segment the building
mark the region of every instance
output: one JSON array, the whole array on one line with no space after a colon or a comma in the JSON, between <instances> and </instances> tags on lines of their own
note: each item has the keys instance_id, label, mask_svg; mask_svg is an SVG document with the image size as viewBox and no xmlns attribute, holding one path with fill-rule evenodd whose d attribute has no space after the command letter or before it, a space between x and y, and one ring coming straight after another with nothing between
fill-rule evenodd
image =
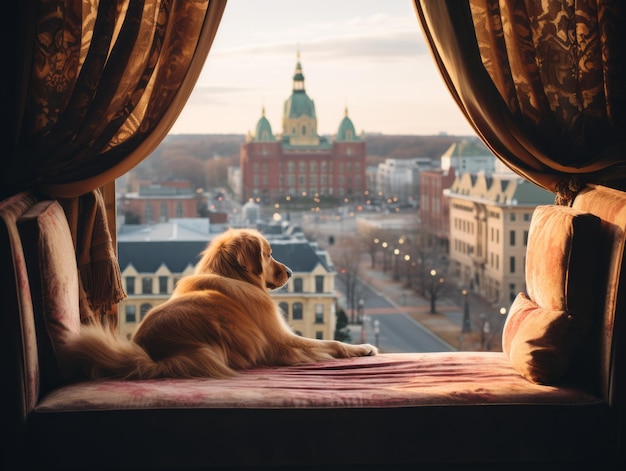
<instances>
[{"instance_id":1,"label":"building","mask_svg":"<svg viewBox=\"0 0 626 471\"><path fill-rule=\"evenodd\" d=\"M376 190L387 197L396 197L400 202L412 201L418 198L420 192L419 190L420 180L419 176L421 172L432 168L432 162L430 158L422 157L405 159L387 158L384 162L378 165L376 181Z\"/></svg>"},{"instance_id":2,"label":"building","mask_svg":"<svg viewBox=\"0 0 626 471\"><path fill-rule=\"evenodd\" d=\"M361 197L366 187L366 144L357 134L346 107L345 115L339 124L337 133L333 140L318 134L317 129L318 125L314 101L307 95L302 67L298 56L293 82L292 95L284 102L281 135L275 136L264 109L253 133L249 133L240 151L241 203L251 200L266 203L282 203L287 196L296 197L317 195L338 198Z\"/></svg>"},{"instance_id":3,"label":"building","mask_svg":"<svg viewBox=\"0 0 626 471\"><path fill-rule=\"evenodd\" d=\"M124 217L127 223L136 224L152 224L167 221L172 218L194 218L198 216L198 209L201 204L199 197L191 187L190 181L175 181L145 182L137 182L135 191L121 193L118 199L118 210Z\"/></svg>"},{"instance_id":4,"label":"building","mask_svg":"<svg viewBox=\"0 0 626 471\"><path fill-rule=\"evenodd\" d=\"M450 215L449 258L449 274L461 287L472 290L496 306L508 306L520 291L525 291L525 261L528 232L533 211L537 205L554 203L554 194L520 177L503 174L496 175L465 173L458 175L450 188L443 193L449 199Z\"/></svg>"},{"instance_id":5,"label":"building","mask_svg":"<svg viewBox=\"0 0 626 471\"><path fill-rule=\"evenodd\" d=\"M441 168L446 171L453 167L458 175L466 172L473 173L485 172L488 173L494 173L496 166L496 157L479 138L474 138L470 139L464 139L458 142L453 143L441 157Z\"/></svg>"},{"instance_id":6,"label":"building","mask_svg":"<svg viewBox=\"0 0 626 471\"><path fill-rule=\"evenodd\" d=\"M146 226L123 226L118 233L118 260L128 297L119 303L120 335L130 337L149 309L168 300L178 280L185 275L192 274L202 252L214 236L206 219L177 220ZM327 254L302 238L269 235L274 257L292 269L293 275L284 289L272 292L291 326L303 336L314 338L333 339L336 323L334 278L335 272Z\"/></svg>"},{"instance_id":7,"label":"building","mask_svg":"<svg viewBox=\"0 0 626 471\"><path fill-rule=\"evenodd\" d=\"M269 237L274 258L291 268L292 276L285 288L272 293L282 310L289 325L300 335L311 338L330 340L334 338L336 323L336 315L335 270L327 253L318 249L316 245L302 239L298 239L278 237Z\"/></svg>"},{"instance_id":8,"label":"building","mask_svg":"<svg viewBox=\"0 0 626 471\"><path fill-rule=\"evenodd\" d=\"M449 200L443 196L443 191L448 189L453 183L457 175L468 172L474 174L481 172L491 174L496 172L514 175L511 171L505 168L490 150L477 138L472 138L453 143L441 157L440 169L425 170L420 173L419 197L420 201L420 218L427 245L448 251L450 227L449 229Z\"/></svg>"},{"instance_id":9,"label":"building","mask_svg":"<svg viewBox=\"0 0 626 471\"><path fill-rule=\"evenodd\" d=\"M438 247L447 252L449 236L449 202L443 192L451 186L455 179L455 168L451 166L448 170L440 169L426 170L420 173L420 218L422 231L427 239L425 242L429 247L434 246Z\"/></svg>"}]
</instances>

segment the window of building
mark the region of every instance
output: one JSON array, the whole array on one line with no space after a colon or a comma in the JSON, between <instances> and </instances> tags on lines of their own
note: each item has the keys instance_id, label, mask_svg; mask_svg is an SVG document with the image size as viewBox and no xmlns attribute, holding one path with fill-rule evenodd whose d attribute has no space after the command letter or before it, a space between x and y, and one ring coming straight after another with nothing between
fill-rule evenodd
<instances>
[{"instance_id":1,"label":"window of building","mask_svg":"<svg viewBox=\"0 0 626 471\"><path fill-rule=\"evenodd\" d=\"M510 273L515 273L516 269L515 257L513 256L511 256L510 259Z\"/></svg>"},{"instance_id":2,"label":"window of building","mask_svg":"<svg viewBox=\"0 0 626 471\"><path fill-rule=\"evenodd\" d=\"M292 308L292 316L293 320L302 320L303 318L303 304L299 302L294 302Z\"/></svg>"},{"instance_id":3,"label":"window of building","mask_svg":"<svg viewBox=\"0 0 626 471\"><path fill-rule=\"evenodd\" d=\"M510 301L513 302L517 294L516 285L513 283L512 282L509 286Z\"/></svg>"},{"instance_id":4,"label":"window of building","mask_svg":"<svg viewBox=\"0 0 626 471\"><path fill-rule=\"evenodd\" d=\"M315 305L315 323L318 324L323 324L324 322L324 308L323 304L319 303Z\"/></svg>"},{"instance_id":5,"label":"window of building","mask_svg":"<svg viewBox=\"0 0 626 471\"><path fill-rule=\"evenodd\" d=\"M145 204L144 211L144 223L149 223L153 222L153 210L152 205L149 201Z\"/></svg>"},{"instance_id":6,"label":"window of building","mask_svg":"<svg viewBox=\"0 0 626 471\"><path fill-rule=\"evenodd\" d=\"M322 275L316 275L315 278L315 292L318 293L323 293L324 291L324 276Z\"/></svg>"},{"instance_id":7,"label":"window of building","mask_svg":"<svg viewBox=\"0 0 626 471\"><path fill-rule=\"evenodd\" d=\"M321 331L316 331L315 336L315 338L319 340L323 340L324 339L323 332Z\"/></svg>"},{"instance_id":8,"label":"window of building","mask_svg":"<svg viewBox=\"0 0 626 471\"><path fill-rule=\"evenodd\" d=\"M126 323L135 323L136 321L136 306L131 304L125 306L125 319Z\"/></svg>"},{"instance_id":9,"label":"window of building","mask_svg":"<svg viewBox=\"0 0 626 471\"><path fill-rule=\"evenodd\" d=\"M135 277L130 276L126 276L128 277L125 277L126 287L126 293L129 295L135 294Z\"/></svg>"},{"instance_id":10,"label":"window of building","mask_svg":"<svg viewBox=\"0 0 626 471\"><path fill-rule=\"evenodd\" d=\"M167 221L168 217L168 211L167 202L164 201L160 203L160 220L163 221Z\"/></svg>"},{"instance_id":11,"label":"window of building","mask_svg":"<svg viewBox=\"0 0 626 471\"><path fill-rule=\"evenodd\" d=\"M159 293L162 294L167 294L168 292L168 281L169 277L165 276L159 276Z\"/></svg>"},{"instance_id":12,"label":"window of building","mask_svg":"<svg viewBox=\"0 0 626 471\"><path fill-rule=\"evenodd\" d=\"M176 203L176 217L180 218L184 216L183 207L182 203L179 201L177 202Z\"/></svg>"},{"instance_id":13,"label":"window of building","mask_svg":"<svg viewBox=\"0 0 626 471\"><path fill-rule=\"evenodd\" d=\"M143 277L142 280L142 294L151 294L153 293L152 278L150 277Z\"/></svg>"},{"instance_id":14,"label":"window of building","mask_svg":"<svg viewBox=\"0 0 626 471\"><path fill-rule=\"evenodd\" d=\"M142 303L140 307L140 320L143 320L145 316L152 307L153 306L149 303Z\"/></svg>"},{"instance_id":15,"label":"window of building","mask_svg":"<svg viewBox=\"0 0 626 471\"><path fill-rule=\"evenodd\" d=\"M528 230L524 230L523 233L523 242L524 246L527 246L528 244Z\"/></svg>"},{"instance_id":16,"label":"window of building","mask_svg":"<svg viewBox=\"0 0 626 471\"><path fill-rule=\"evenodd\" d=\"M510 220L511 222L515 222L516 220L516 213L512 213L514 212L510 213Z\"/></svg>"},{"instance_id":17,"label":"window of building","mask_svg":"<svg viewBox=\"0 0 626 471\"><path fill-rule=\"evenodd\" d=\"M515 246L516 242L516 232L515 230L511 230L510 233L510 246Z\"/></svg>"},{"instance_id":18,"label":"window of building","mask_svg":"<svg viewBox=\"0 0 626 471\"><path fill-rule=\"evenodd\" d=\"M298 293L302 293L303 291L303 279L301 278L294 278L293 282L294 288L294 292Z\"/></svg>"}]
</instances>

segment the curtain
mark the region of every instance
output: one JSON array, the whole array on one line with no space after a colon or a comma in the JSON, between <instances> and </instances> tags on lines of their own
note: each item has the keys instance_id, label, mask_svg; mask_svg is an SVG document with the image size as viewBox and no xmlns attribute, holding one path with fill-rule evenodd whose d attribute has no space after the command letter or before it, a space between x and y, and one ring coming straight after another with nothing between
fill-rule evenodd
<instances>
[{"instance_id":1,"label":"curtain","mask_svg":"<svg viewBox=\"0 0 626 471\"><path fill-rule=\"evenodd\" d=\"M9 135L7 150L0 158L0 190L2 198L23 190L58 199L63 204L72 229L88 306L97 311L116 303L124 296L104 212L104 205L98 189L134 167L152 151L166 135L186 102L199 75L214 38L226 4L224 0L26 0L16 5L18 14L13 18L17 33L12 39L17 48L14 67L6 67L15 73L14 89L8 102L14 119L5 130ZM102 284L93 280L110 280L108 288L97 290ZM93 315L86 308L84 318Z\"/></svg>"},{"instance_id":2,"label":"curtain","mask_svg":"<svg viewBox=\"0 0 626 471\"><path fill-rule=\"evenodd\" d=\"M575 0L553 1L529 0L415 0L416 13L432 55L454 99L477 134L499 159L520 175L557 195L557 203L568 204L585 183L592 182L623 189L626 182L626 68L624 23L626 4L620 0Z\"/></svg>"}]
</instances>

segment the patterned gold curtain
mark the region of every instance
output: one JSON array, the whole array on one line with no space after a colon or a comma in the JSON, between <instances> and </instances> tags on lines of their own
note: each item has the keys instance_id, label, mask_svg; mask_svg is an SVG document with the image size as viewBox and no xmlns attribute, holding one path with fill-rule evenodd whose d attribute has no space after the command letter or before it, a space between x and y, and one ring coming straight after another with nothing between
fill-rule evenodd
<instances>
[{"instance_id":1,"label":"patterned gold curtain","mask_svg":"<svg viewBox=\"0 0 626 471\"><path fill-rule=\"evenodd\" d=\"M227 0L23 0L16 3L17 15L6 20L16 26L11 46L16 48L15 62L4 65L15 77L8 117L15 120L6 126L9 136L5 151L0 156L0 198L25 190L60 199L66 210L75 239L83 286L92 309L106 308L119 300L123 293L105 218L102 198L96 190L129 170L150 154L168 132L187 100L199 75L214 38Z\"/></svg>"},{"instance_id":2,"label":"patterned gold curtain","mask_svg":"<svg viewBox=\"0 0 626 471\"><path fill-rule=\"evenodd\" d=\"M626 173L626 108L625 3L619 0L571 0L557 1L525 0L415 0L416 12L432 54L455 100L478 134L497 156L520 175L557 194L557 201L567 203L584 183L591 182L624 188Z\"/></svg>"}]
</instances>

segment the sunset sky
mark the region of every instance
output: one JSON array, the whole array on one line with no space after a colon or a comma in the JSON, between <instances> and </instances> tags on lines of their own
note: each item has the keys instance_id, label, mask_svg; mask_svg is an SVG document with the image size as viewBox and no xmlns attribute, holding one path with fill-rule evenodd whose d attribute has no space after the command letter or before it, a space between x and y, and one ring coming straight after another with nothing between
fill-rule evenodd
<instances>
[{"instance_id":1,"label":"sunset sky","mask_svg":"<svg viewBox=\"0 0 626 471\"><path fill-rule=\"evenodd\" d=\"M308 96L314 100L318 119L318 134L335 134L346 108L358 132L421 135L438 134L475 135L453 101L434 65L421 33L412 2L403 0L229 0L215 40L199 80L185 108L171 130L171 134L222 134L226 133L243 134L254 129L263 109L275 133L281 133L282 108L292 89L292 80L299 51Z\"/></svg>"}]
</instances>

